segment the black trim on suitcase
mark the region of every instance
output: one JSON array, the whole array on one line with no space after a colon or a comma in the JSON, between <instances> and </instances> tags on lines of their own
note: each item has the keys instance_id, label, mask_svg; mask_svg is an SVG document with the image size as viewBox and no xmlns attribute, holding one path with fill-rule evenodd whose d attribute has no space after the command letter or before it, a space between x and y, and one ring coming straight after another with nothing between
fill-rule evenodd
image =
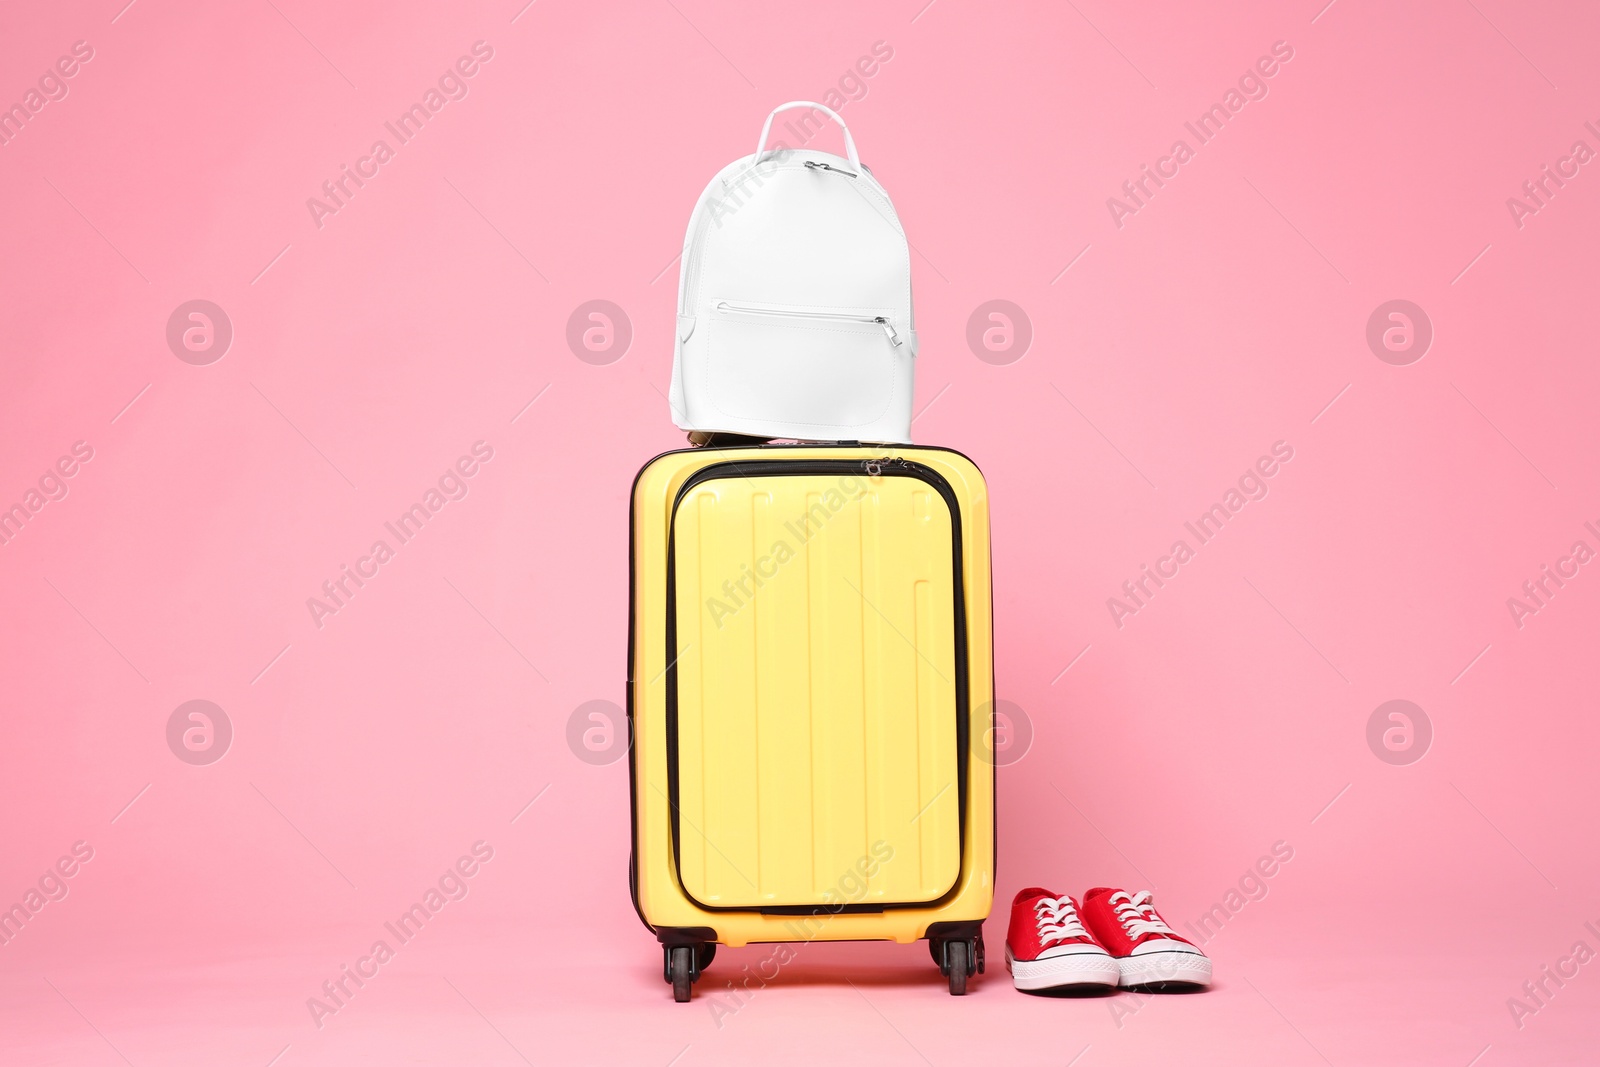
<instances>
[{"instance_id":1,"label":"black trim on suitcase","mask_svg":"<svg viewBox=\"0 0 1600 1067\"><path fill-rule=\"evenodd\" d=\"M709 464L686 479L673 501L667 549L666 694L667 766L672 826L673 860L685 898L706 911L758 911L764 914L785 915L824 911L832 913L880 913L888 908L934 907L958 892L964 874L970 744L965 581L963 567L962 516L957 496L945 478L936 471L910 460L894 457L881 460L823 459L767 460L756 463L726 462ZM953 592L958 800L958 839L963 843L958 868L949 888L933 900L870 904L769 906L758 908L713 906L697 900L682 883L678 759L678 722L675 545L677 509L688 492L697 485L717 478L787 476L831 473L861 473L872 477L887 476L911 477L933 487L946 502L952 522Z\"/></svg>"}]
</instances>

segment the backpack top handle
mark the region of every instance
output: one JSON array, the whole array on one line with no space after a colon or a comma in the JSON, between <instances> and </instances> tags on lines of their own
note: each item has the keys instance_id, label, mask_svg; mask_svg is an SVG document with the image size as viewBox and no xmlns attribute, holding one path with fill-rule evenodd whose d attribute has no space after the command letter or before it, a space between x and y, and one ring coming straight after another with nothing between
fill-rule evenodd
<instances>
[{"instance_id":1,"label":"backpack top handle","mask_svg":"<svg viewBox=\"0 0 1600 1067\"><path fill-rule=\"evenodd\" d=\"M848 160L854 169L861 170L861 165L856 147L851 134L843 119L833 110L819 103L808 101L791 101L778 106L767 117L762 129L756 152L755 163L759 165L765 158L765 148L773 120L782 111L797 108L806 108L820 111L838 125L843 133Z\"/></svg>"}]
</instances>

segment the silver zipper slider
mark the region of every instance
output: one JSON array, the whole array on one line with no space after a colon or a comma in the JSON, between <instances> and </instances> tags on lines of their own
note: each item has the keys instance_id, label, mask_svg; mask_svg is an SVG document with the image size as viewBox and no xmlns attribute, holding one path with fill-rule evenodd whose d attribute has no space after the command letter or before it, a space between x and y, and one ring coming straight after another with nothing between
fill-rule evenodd
<instances>
[{"instance_id":1,"label":"silver zipper slider","mask_svg":"<svg viewBox=\"0 0 1600 1067\"><path fill-rule=\"evenodd\" d=\"M889 340L893 346L899 347L901 343L895 330L888 318L882 316L878 316L871 320L883 327Z\"/></svg>"},{"instance_id":2,"label":"silver zipper slider","mask_svg":"<svg viewBox=\"0 0 1600 1067\"><path fill-rule=\"evenodd\" d=\"M869 459L862 462L863 471L873 478L878 477L886 466L896 466L903 467L907 466L907 461L902 457L885 456L877 459Z\"/></svg>"},{"instance_id":3,"label":"silver zipper slider","mask_svg":"<svg viewBox=\"0 0 1600 1067\"><path fill-rule=\"evenodd\" d=\"M836 167L821 161L812 161L808 160L803 164L807 169L818 170L827 170L853 177L858 175L854 172Z\"/></svg>"}]
</instances>

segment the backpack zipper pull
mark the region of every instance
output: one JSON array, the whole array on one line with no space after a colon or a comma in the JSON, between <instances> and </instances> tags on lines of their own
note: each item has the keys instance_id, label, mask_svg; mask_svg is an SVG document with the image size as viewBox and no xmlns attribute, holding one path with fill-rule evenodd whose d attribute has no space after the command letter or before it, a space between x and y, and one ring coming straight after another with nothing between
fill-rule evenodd
<instances>
[{"instance_id":1,"label":"backpack zipper pull","mask_svg":"<svg viewBox=\"0 0 1600 1067\"><path fill-rule=\"evenodd\" d=\"M827 170L853 177L857 177L857 173L841 168L835 167L825 162L808 160L803 164L807 169L818 170Z\"/></svg>"},{"instance_id":2,"label":"backpack zipper pull","mask_svg":"<svg viewBox=\"0 0 1600 1067\"><path fill-rule=\"evenodd\" d=\"M872 319L873 322L880 325L884 328L888 339L894 347L899 347L901 343L895 330L889 319L883 316L877 316Z\"/></svg>"}]
</instances>

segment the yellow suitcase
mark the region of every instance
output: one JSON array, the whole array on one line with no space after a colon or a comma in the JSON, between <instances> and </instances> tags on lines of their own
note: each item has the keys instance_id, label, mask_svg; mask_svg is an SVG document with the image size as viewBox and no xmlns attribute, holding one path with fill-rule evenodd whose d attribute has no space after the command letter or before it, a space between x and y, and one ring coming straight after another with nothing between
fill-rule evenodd
<instances>
[{"instance_id":1,"label":"yellow suitcase","mask_svg":"<svg viewBox=\"0 0 1600 1067\"><path fill-rule=\"evenodd\" d=\"M637 911L663 946L664 976L682 1002L719 945L848 940L928 941L954 995L985 965L981 927L991 908L994 871L994 766L990 751L993 703L989 525L986 486L975 464L954 451L906 446L771 446L677 450L652 459L637 475L631 499L631 592L628 701L633 822L632 891Z\"/></svg>"}]
</instances>

